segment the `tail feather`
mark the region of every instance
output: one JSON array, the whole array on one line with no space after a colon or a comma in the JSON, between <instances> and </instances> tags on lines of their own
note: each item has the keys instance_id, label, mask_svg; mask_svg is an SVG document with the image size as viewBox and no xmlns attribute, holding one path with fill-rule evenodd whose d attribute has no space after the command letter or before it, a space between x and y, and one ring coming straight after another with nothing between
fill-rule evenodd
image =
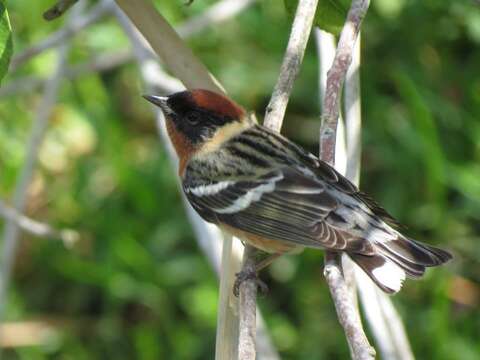
<instances>
[{"instance_id":1,"label":"tail feather","mask_svg":"<svg viewBox=\"0 0 480 360\"><path fill-rule=\"evenodd\" d=\"M393 294L399 291L405 278L405 271L393 262L380 255L375 255L371 256L358 254L348 254L351 258L371 279L380 289L389 294Z\"/></svg>"},{"instance_id":2,"label":"tail feather","mask_svg":"<svg viewBox=\"0 0 480 360\"><path fill-rule=\"evenodd\" d=\"M414 240L403 237L400 237L395 240L382 243L377 243L376 245L382 252L393 256L401 261L402 260L427 267L442 265L453 257L447 252L441 249L428 245L420 243Z\"/></svg>"},{"instance_id":3,"label":"tail feather","mask_svg":"<svg viewBox=\"0 0 480 360\"><path fill-rule=\"evenodd\" d=\"M406 276L414 278L419 278L424 274L426 267L438 266L448 261L452 258L451 254L444 250L400 236L395 240L389 241L382 243L375 243L374 247L376 251L376 255L363 255L355 253L348 253L353 261L384 291L388 293L394 293L399 291Z\"/></svg>"},{"instance_id":4,"label":"tail feather","mask_svg":"<svg viewBox=\"0 0 480 360\"><path fill-rule=\"evenodd\" d=\"M400 260L396 257L391 255L392 254L383 254L386 259L393 262L401 268L405 273L408 277L412 278L417 279L423 276L425 272L426 268L424 265L421 265L414 263L408 261Z\"/></svg>"}]
</instances>

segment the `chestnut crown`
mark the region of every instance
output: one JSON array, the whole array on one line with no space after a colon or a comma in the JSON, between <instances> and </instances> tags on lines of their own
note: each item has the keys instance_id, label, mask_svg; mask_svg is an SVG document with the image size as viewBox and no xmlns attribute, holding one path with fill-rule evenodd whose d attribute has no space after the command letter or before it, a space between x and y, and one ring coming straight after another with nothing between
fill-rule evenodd
<instances>
[{"instance_id":1,"label":"chestnut crown","mask_svg":"<svg viewBox=\"0 0 480 360\"><path fill-rule=\"evenodd\" d=\"M200 89L185 91L175 93L167 97L152 96L148 95L144 96L147 100L160 107L169 121L172 121L176 129L188 138L194 145L210 138L215 134L216 130L229 123L236 122L241 122L245 116L245 111L233 101L222 95L208 90Z\"/></svg>"}]
</instances>

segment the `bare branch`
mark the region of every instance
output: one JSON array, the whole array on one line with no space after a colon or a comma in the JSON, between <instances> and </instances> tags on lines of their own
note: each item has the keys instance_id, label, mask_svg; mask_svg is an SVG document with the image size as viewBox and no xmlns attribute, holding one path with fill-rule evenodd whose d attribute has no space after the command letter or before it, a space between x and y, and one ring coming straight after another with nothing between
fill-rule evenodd
<instances>
[{"instance_id":1,"label":"bare branch","mask_svg":"<svg viewBox=\"0 0 480 360\"><path fill-rule=\"evenodd\" d=\"M328 73L325 95L323 106L323 121L320 138L320 153L322 160L332 165L334 164L335 142L340 105L341 90L347 71L352 59L353 49L360 30L361 23L368 9L369 4L369 0L353 0L351 7L348 13L346 22L342 30L338 44L333 64Z\"/></svg>"},{"instance_id":2,"label":"bare branch","mask_svg":"<svg viewBox=\"0 0 480 360\"><path fill-rule=\"evenodd\" d=\"M78 0L59 0L56 4L44 12L43 16L45 20L50 21L55 19L63 15L69 8L75 4Z\"/></svg>"},{"instance_id":3,"label":"bare branch","mask_svg":"<svg viewBox=\"0 0 480 360\"><path fill-rule=\"evenodd\" d=\"M288 44L282 63L278 79L273 91L271 99L267 107L264 121L264 125L279 132L281 127L288 101L293 88L293 84L299 72L307 42L310 34L317 5L318 0L299 0Z\"/></svg>"},{"instance_id":4,"label":"bare branch","mask_svg":"<svg viewBox=\"0 0 480 360\"><path fill-rule=\"evenodd\" d=\"M351 62L355 44L360 30L361 23L368 9L369 0L354 0L348 13L346 22L343 28L335 55L332 66L328 73L323 104L323 122L320 134L320 158L333 166L335 162L335 151L337 135L337 127L340 109L341 90L346 74ZM373 359L375 354L374 350L370 345L363 330L359 314L350 290L346 282L342 271L340 259L337 254L326 252L324 274L334 302L339 320L344 329L353 359Z\"/></svg>"},{"instance_id":5,"label":"bare branch","mask_svg":"<svg viewBox=\"0 0 480 360\"><path fill-rule=\"evenodd\" d=\"M244 281L240 284L239 291L240 325L240 329L238 351L238 360L254 360L256 357L256 307L257 285L254 281ZM255 256L256 250L250 246L246 246L244 253L244 259L242 267L242 271L249 273L255 273Z\"/></svg>"},{"instance_id":6,"label":"bare branch","mask_svg":"<svg viewBox=\"0 0 480 360\"><path fill-rule=\"evenodd\" d=\"M328 284L337 313L338 319L344 330L351 351L352 359L359 360L367 360L374 359L375 355L375 351L370 345L363 330L358 311L353 301L348 287L345 281L340 264L340 259L336 253L325 252L325 260L324 275Z\"/></svg>"},{"instance_id":7,"label":"bare branch","mask_svg":"<svg viewBox=\"0 0 480 360\"><path fill-rule=\"evenodd\" d=\"M34 220L22 214L17 210L9 206L2 200L0 200L0 215L6 220L14 223L23 230L35 236L46 238L61 239L67 248L71 248L79 239L80 235L75 230L67 229L58 229L54 228L48 224Z\"/></svg>"},{"instance_id":8,"label":"bare branch","mask_svg":"<svg viewBox=\"0 0 480 360\"><path fill-rule=\"evenodd\" d=\"M114 0L102 0L97 4L84 16L77 16L69 21L65 26L42 41L27 49L12 58L9 70L11 72L15 71L18 67L34 56L48 49L50 49L66 42L71 37L83 29L100 20L110 10Z\"/></svg>"},{"instance_id":9,"label":"bare branch","mask_svg":"<svg viewBox=\"0 0 480 360\"><path fill-rule=\"evenodd\" d=\"M187 88L203 88L224 93L223 89L206 68L197 58L189 48L185 46L182 40L174 30L156 10L151 3L145 0L140 0L133 2L129 0L116 0L118 5L136 26L158 55L175 76L183 82Z\"/></svg>"},{"instance_id":10,"label":"bare branch","mask_svg":"<svg viewBox=\"0 0 480 360\"><path fill-rule=\"evenodd\" d=\"M336 43L335 36L317 28L315 32L316 38L317 51L319 60L320 71L319 73L320 105L324 103L326 88L326 82L328 70L331 68L335 55ZM345 136L345 124L341 114L339 114L338 121L335 148L335 169L344 175L347 165L347 148Z\"/></svg>"},{"instance_id":11,"label":"bare branch","mask_svg":"<svg viewBox=\"0 0 480 360\"><path fill-rule=\"evenodd\" d=\"M25 161L15 187L14 197L13 201L15 209L19 212L23 212L27 198L27 189L30 183L35 165L36 165L38 150L42 142L45 132L47 128L52 109L55 104L60 84L67 61L67 56L69 49L68 43L64 43L58 50L58 57L56 70L46 85L43 98L36 112L36 117L33 123L28 141ZM0 318L3 313L9 281L15 258L18 242L19 228L17 222L13 221L7 221L4 229L3 238L3 246L0 279ZM68 21L73 21L83 10L86 4L84 0L73 9Z\"/></svg>"}]
</instances>

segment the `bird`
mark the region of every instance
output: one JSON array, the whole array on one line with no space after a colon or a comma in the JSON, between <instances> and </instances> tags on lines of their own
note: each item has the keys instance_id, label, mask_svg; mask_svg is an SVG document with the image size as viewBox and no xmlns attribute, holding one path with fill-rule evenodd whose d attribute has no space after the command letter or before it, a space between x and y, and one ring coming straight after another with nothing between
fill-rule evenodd
<instances>
[{"instance_id":1,"label":"bird","mask_svg":"<svg viewBox=\"0 0 480 360\"><path fill-rule=\"evenodd\" d=\"M144 95L145 99L159 107L164 114L167 132L179 159L178 173L180 177L183 191L190 204L205 221L215 224L228 233L239 238L243 242L269 254L272 259L285 254L298 252L306 248L320 249L337 254L346 254L361 268L380 289L389 294L399 292L406 277L419 279L427 268L444 264L453 257L448 251L413 240L401 233L399 224L387 211L328 164L280 134L256 123L247 111L225 95L203 89L193 89L174 93L168 96ZM258 271L270 262L261 261L254 270Z\"/></svg>"}]
</instances>

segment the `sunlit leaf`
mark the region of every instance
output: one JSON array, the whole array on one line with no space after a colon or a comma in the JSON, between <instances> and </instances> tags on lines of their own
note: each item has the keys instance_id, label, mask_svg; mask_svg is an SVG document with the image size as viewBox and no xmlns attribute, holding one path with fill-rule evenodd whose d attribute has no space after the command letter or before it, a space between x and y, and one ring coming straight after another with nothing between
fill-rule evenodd
<instances>
[{"instance_id":1,"label":"sunlit leaf","mask_svg":"<svg viewBox=\"0 0 480 360\"><path fill-rule=\"evenodd\" d=\"M9 23L8 13L3 1L0 1L0 81L5 75L8 69L13 47L12 39L10 21Z\"/></svg>"}]
</instances>

